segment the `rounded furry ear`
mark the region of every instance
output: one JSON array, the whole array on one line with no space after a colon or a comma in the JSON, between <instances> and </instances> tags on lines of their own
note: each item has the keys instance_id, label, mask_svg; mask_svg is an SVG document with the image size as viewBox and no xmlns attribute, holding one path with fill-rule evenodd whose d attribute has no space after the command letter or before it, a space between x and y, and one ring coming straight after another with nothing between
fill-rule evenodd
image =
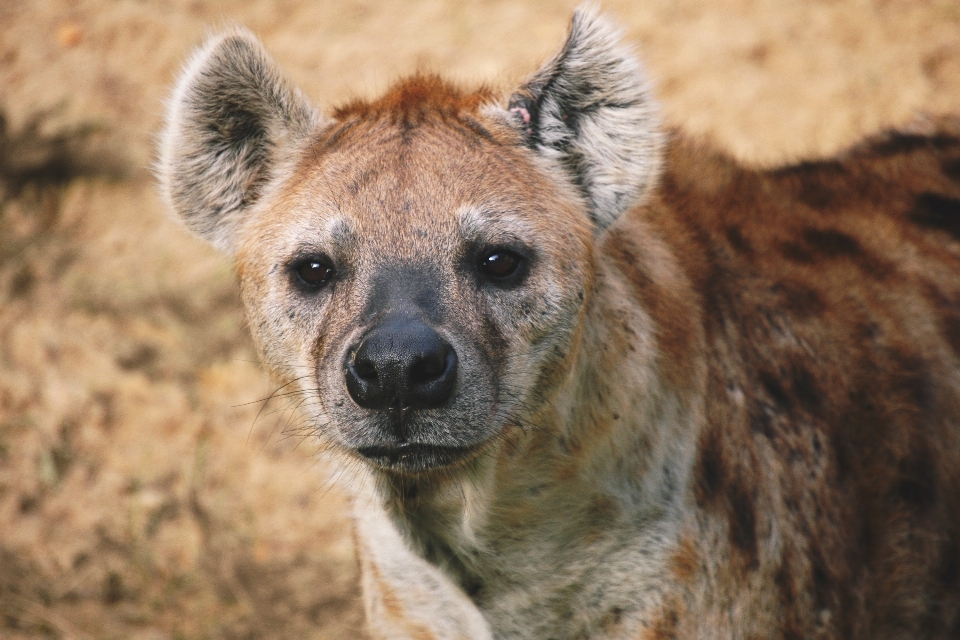
<instances>
[{"instance_id":1,"label":"rounded furry ear","mask_svg":"<svg viewBox=\"0 0 960 640\"><path fill-rule=\"evenodd\" d=\"M557 162L587 200L590 214L599 229L605 228L640 200L657 178L661 161L662 136L657 109L639 62L622 43L619 31L593 8L581 7L575 11L566 41L558 53L541 67L511 98L509 105L515 125L522 130L529 147L541 155Z\"/></svg>"},{"instance_id":2,"label":"rounded furry ear","mask_svg":"<svg viewBox=\"0 0 960 640\"><path fill-rule=\"evenodd\" d=\"M160 149L156 172L165 198L187 227L223 251L232 252L236 227L246 210L258 199L280 148L304 138L318 126L316 113L299 91L289 85L255 36L246 30L237 28L210 38L192 57L180 77L168 105L166 125L160 137Z\"/></svg>"}]
</instances>

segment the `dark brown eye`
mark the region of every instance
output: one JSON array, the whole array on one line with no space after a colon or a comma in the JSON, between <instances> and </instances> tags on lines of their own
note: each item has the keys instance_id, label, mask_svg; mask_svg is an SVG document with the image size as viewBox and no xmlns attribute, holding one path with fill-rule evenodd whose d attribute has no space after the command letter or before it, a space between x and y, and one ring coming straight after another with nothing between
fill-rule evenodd
<instances>
[{"instance_id":1,"label":"dark brown eye","mask_svg":"<svg viewBox=\"0 0 960 640\"><path fill-rule=\"evenodd\" d=\"M518 271L523 259L518 255L506 250L497 250L484 254L481 258L478 265L481 272L490 278L497 280L507 279Z\"/></svg>"},{"instance_id":2,"label":"dark brown eye","mask_svg":"<svg viewBox=\"0 0 960 640\"><path fill-rule=\"evenodd\" d=\"M301 283L311 288L318 288L323 286L328 283L333 276L335 272L334 268L323 260L310 258L302 261L294 265L294 272Z\"/></svg>"}]
</instances>

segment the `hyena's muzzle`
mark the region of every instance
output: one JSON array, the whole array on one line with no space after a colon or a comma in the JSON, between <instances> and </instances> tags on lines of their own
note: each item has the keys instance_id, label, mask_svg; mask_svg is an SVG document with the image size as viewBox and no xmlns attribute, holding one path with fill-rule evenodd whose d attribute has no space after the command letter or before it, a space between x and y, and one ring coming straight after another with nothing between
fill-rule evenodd
<instances>
[{"instance_id":1,"label":"hyena's muzzle","mask_svg":"<svg viewBox=\"0 0 960 640\"><path fill-rule=\"evenodd\" d=\"M439 410L448 404L456 387L458 364L457 350L431 326L403 305L396 309L388 309L349 349L343 364L343 373L347 392L358 407L370 412L373 424L365 443L355 449L361 455L380 465L423 468L449 464L471 451L469 446L447 445L416 441L424 428L420 414L428 410Z\"/></svg>"},{"instance_id":2,"label":"hyena's muzzle","mask_svg":"<svg viewBox=\"0 0 960 640\"><path fill-rule=\"evenodd\" d=\"M418 268L413 265L382 265L370 279L370 285L356 287L350 295L366 290L366 299L338 341L317 358L316 371L322 401L331 414L334 439L381 468L417 473L461 462L475 455L502 426L497 416L500 369L497 346L484 339L476 316L465 311L452 274L443 275L443 269Z\"/></svg>"},{"instance_id":3,"label":"hyena's muzzle","mask_svg":"<svg viewBox=\"0 0 960 640\"><path fill-rule=\"evenodd\" d=\"M447 403L454 390L457 373L457 351L433 329L415 318L392 318L366 334L344 362L344 375L349 395L359 407L378 413L364 444L354 449L362 456L382 466L406 468L416 470L449 464L469 454L471 446L438 444L418 441L416 431L425 431L418 414L425 410L438 409Z\"/></svg>"}]
</instances>

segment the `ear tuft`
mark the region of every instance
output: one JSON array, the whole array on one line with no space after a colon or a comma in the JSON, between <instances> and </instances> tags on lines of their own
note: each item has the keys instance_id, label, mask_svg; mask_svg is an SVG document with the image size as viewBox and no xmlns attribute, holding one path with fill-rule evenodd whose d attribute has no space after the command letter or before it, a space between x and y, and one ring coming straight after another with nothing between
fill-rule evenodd
<instances>
[{"instance_id":1,"label":"ear tuft","mask_svg":"<svg viewBox=\"0 0 960 640\"><path fill-rule=\"evenodd\" d=\"M543 156L558 162L585 197L592 217L599 228L605 228L625 211L638 203L657 178L661 160L662 137L657 110L639 62L622 43L620 32L594 9L581 7L574 13L567 39L561 50L512 96L509 106L518 129L522 131L529 146Z\"/></svg>"},{"instance_id":2,"label":"ear tuft","mask_svg":"<svg viewBox=\"0 0 960 640\"><path fill-rule=\"evenodd\" d=\"M156 171L164 197L186 226L224 251L232 252L236 227L243 214L257 198L270 173L278 149L305 137L317 126L317 115L300 93L289 85L255 36L243 29L237 28L211 38L194 54L182 73L169 102L165 128L160 136L160 148Z\"/></svg>"}]
</instances>

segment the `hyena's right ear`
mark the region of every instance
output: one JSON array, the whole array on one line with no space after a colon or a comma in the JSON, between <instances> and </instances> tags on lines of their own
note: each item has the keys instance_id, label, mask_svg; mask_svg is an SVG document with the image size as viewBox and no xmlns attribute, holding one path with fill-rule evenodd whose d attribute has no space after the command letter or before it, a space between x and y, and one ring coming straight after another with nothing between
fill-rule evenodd
<instances>
[{"instance_id":1,"label":"hyena's right ear","mask_svg":"<svg viewBox=\"0 0 960 640\"><path fill-rule=\"evenodd\" d=\"M639 62L621 40L620 32L589 3L575 10L566 41L556 55L512 95L509 106L516 127L522 131L527 145L538 154L555 162L584 197L590 215L599 230L607 227L623 213L641 200L658 178L663 141L657 108Z\"/></svg>"},{"instance_id":2,"label":"hyena's right ear","mask_svg":"<svg viewBox=\"0 0 960 640\"><path fill-rule=\"evenodd\" d=\"M318 126L318 116L299 91L289 85L255 36L245 30L234 29L209 39L193 56L180 77L168 106L166 126L161 135L159 159L156 170L164 197L188 228L229 254L234 250L234 233L245 212L257 200L281 149L302 140Z\"/></svg>"}]
</instances>

